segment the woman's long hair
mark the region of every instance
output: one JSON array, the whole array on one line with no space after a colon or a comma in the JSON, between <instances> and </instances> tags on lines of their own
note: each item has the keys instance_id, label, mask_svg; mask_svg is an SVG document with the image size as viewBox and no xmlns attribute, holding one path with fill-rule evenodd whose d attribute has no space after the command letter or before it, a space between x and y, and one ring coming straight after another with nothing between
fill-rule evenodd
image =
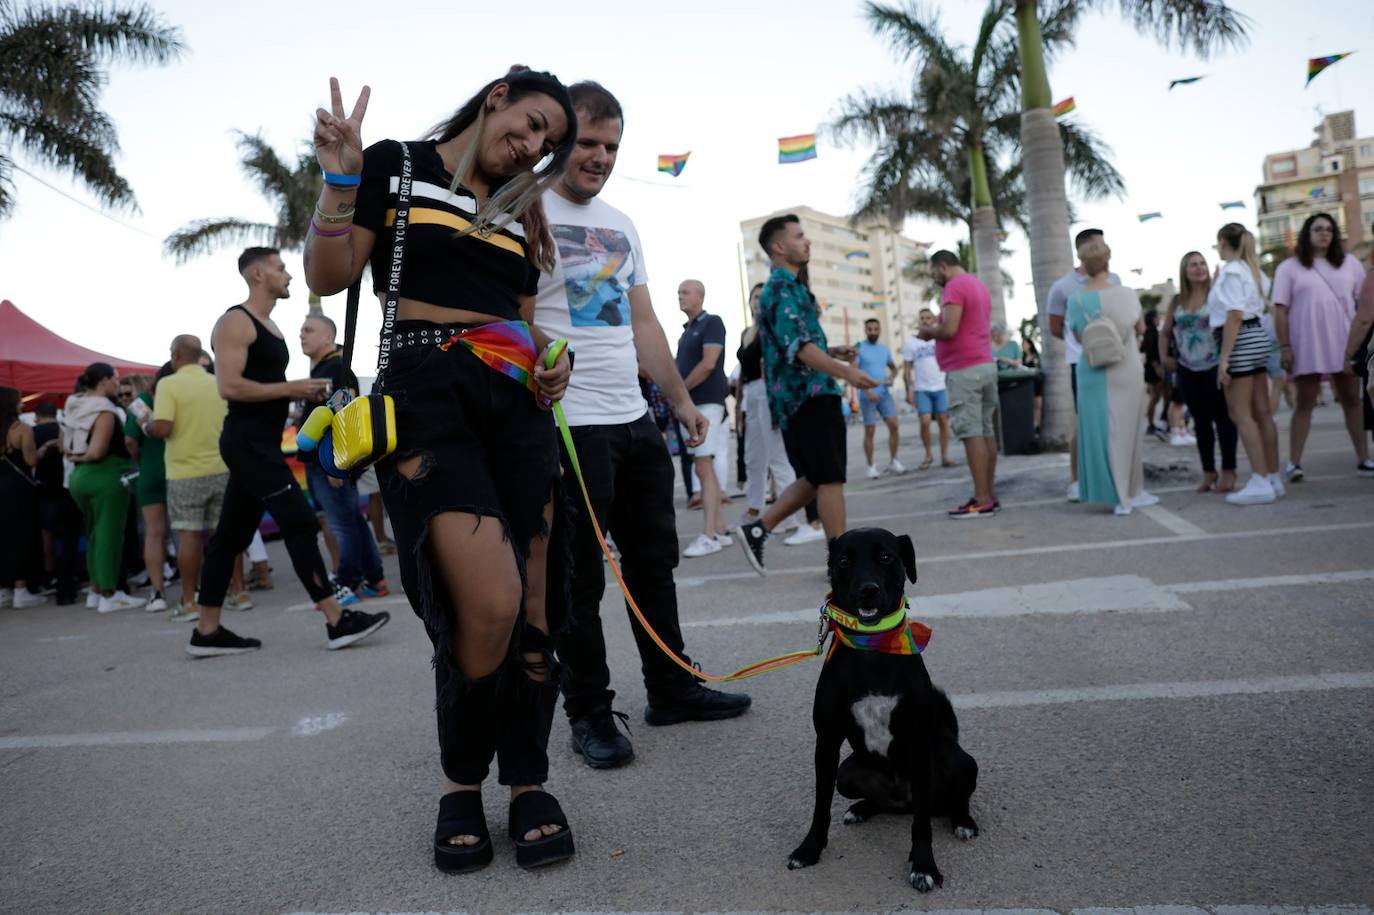
<instances>
[{"instance_id":1,"label":"woman's long hair","mask_svg":"<svg viewBox=\"0 0 1374 915\"><path fill-rule=\"evenodd\" d=\"M447 120L432 129L428 138L442 143L455 138L470 126L476 126L476 139L463 150L455 169L450 191L456 191L476 162L488 107L486 99L496 86L504 84L508 87L507 100L512 103L530 94L544 94L560 104L568 123L568 130L563 140L554 150L544 169L520 173L493 184L493 193L476 214L471 226L459 232L459 237L477 232L488 232L518 220L525 230L529 260L543 272L551 272L555 263L556 251L540 201L541 194L563 171L575 145L577 116L566 88L553 74L516 65L504 76L485 85Z\"/></svg>"},{"instance_id":2,"label":"woman's long hair","mask_svg":"<svg viewBox=\"0 0 1374 915\"><path fill-rule=\"evenodd\" d=\"M21 395L19 390L11 387L0 386L0 442L7 441L8 432L11 427L19 418L21 406Z\"/></svg>"},{"instance_id":3,"label":"woman's long hair","mask_svg":"<svg viewBox=\"0 0 1374 915\"><path fill-rule=\"evenodd\" d=\"M1257 257L1255 239L1252 233L1241 224L1232 222L1225 225L1218 231L1217 237L1239 253L1239 259L1249 267L1261 300L1266 300L1264 284Z\"/></svg>"},{"instance_id":4,"label":"woman's long hair","mask_svg":"<svg viewBox=\"0 0 1374 915\"><path fill-rule=\"evenodd\" d=\"M1200 251L1190 251L1183 256L1179 265L1179 294L1174 303L1175 308L1188 299L1193 290L1193 283L1187 278L1187 264L1190 258L1194 256L1203 257L1205 262L1205 257ZM1204 285L1202 283L1202 291L1204 300L1210 292L1211 282L1210 271Z\"/></svg>"},{"instance_id":5,"label":"woman's long hair","mask_svg":"<svg viewBox=\"0 0 1374 915\"><path fill-rule=\"evenodd\" d=\"M114 367L107 363L96 362L89 365L77 379L77 391L82 392L91 391L104 380L114 377L116 373Z\"/></svg>"},{"instance_id":6,"label":"woman's long hair","mask_svg":"<svg viewBox=\"0 0 1374 915\"><path fill-rule=\"evenodd\" d=\"M1325 259L1335 268L1341 268L1345 257L1339 229L1334 218L1325 212L1310 215L1302 225L1297 242L1297 256L1304 267L1310 269L1314 266L1314 251L1311 239L1312 227L1317 220L1325 219L1332 225L1333 239L1325 254Z\"/></svg>"},{"instance_id":7,"label":"woman's long hair","mask_svg":"<svg viewBox=\"0 0 1374 915\"><path fill-rule=\"evenodd\" d=\"M135 395L146 393L150 391L152 386L152 381L151 377L145 374L132 374L121 379L122 383L128 384Z\"/></svg>"}]
</instances>

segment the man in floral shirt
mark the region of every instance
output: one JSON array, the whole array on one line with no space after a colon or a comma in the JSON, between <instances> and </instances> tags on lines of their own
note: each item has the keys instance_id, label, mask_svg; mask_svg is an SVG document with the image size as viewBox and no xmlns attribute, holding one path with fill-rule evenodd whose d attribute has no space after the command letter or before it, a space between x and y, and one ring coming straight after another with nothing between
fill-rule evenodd
<instances>
[{"instance_id":1,"label":"man in floral shirt","mask_svg":"<svg viewBox=\"0 0 1374 915\"><path fill-rule=\"evenodd\" d=\"M855 354L852 346L829 350L820 322L815 298L798 275L809 261L810 245L796 216L790 214L769 219L760 230L759 243L769 256L773 269L762 293L759 310L760 336L770 412L782 431L786 451L797 477L761 518L737 529L749 563L762 575L764 570L763 553L770 530L815 498L828 541L845 531L846 429L840 405L839 379L859 389L873 388L879 383L850 363Z\"/></svg>"}]
</instances>

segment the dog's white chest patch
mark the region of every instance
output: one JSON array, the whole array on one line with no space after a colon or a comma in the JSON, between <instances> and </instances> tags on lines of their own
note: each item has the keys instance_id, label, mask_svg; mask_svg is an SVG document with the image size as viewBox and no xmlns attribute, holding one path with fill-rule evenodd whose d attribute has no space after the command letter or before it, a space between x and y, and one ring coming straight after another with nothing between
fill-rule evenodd
<instances>
[{"instance_id":1,"label":"dog's white chest patch","mask_svg":"<svg viewBox=\"0 0 1374 915\"><path fill-rule=\"evenodd\" d=\"M891 730L891 715L898 702L898 696L876 695L868 695L854 703L851 709L851 714L862 732L864 743L869 751L881 756L887 756L893 738Z\"/></svg>"}]
</instances>

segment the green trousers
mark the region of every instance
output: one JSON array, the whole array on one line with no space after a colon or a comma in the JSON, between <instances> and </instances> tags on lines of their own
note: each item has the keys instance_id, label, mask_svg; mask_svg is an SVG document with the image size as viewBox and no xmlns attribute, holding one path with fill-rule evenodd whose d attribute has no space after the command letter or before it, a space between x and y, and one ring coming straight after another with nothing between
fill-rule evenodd
<instances>
[{"instance_id":1,"label":"green trousers","mask_svg":"<svg viewBox=\"0 0 1374 915\"><path fill-rule=\"evenodd\" d=\"M69 481L69 490L83 516L87 538L87 566L92 588L102 591L117 588L121 566L126 517L130 502L130 493L120 482L120 477L130 469L129 459L119 456L111 456L94 463L81 463L74 468Z\"/></svg>"}]
</instances>

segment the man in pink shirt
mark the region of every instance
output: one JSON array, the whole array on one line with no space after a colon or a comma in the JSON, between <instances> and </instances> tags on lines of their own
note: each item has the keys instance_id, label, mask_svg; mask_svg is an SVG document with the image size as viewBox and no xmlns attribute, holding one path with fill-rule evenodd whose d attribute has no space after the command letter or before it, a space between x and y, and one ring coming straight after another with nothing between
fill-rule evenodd
<instances>
[{"instance_id":1,"label":"man in pink shirt","mask_svg":"<svg viewBox=\"0 0 1374 915\"><path fill-rule=\"evenodd\" d=\"M994 482L997 453L995 419L998 396L997 373L990 340L990 293L977 277L964 271L957 255L944 249L930 256L929 268L932 279L943 288L939 324L919 328L920 338L936 340L936 361L946 374L950 422L954 435L963 442L974 487L974 497L949 512L950 518L989 518L1000 509Z\"/></svg>"}]
</instances>

